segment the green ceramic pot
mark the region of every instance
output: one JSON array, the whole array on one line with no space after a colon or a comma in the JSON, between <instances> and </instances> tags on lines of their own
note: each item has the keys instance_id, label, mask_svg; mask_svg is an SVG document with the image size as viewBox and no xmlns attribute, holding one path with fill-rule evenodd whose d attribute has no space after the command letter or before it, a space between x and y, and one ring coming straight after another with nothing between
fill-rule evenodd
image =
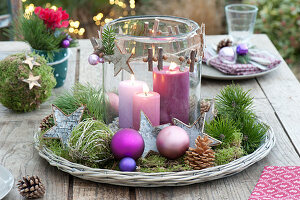
<instances>
[{"instance_id":1,"label":"green ceramic pot","mask_svg":"<svg viewBox=\"0 0 300 200\"><path fill-rule=\"evenodd\" d=\"M56 79L57 84L56 84L55 88L57 88L63 86L67 75L68 62L68 58L70 54L69 49L67 48L61 48L61 49L54 51L49 51L51 52L40 50L32 49L32 52L34 52L39 55L45 57L45 59L48 61L48 65L52 67L54 70L54 76ZM53 55L50 57L48 57L48 55Z\"/></svg>"}]
</instances>

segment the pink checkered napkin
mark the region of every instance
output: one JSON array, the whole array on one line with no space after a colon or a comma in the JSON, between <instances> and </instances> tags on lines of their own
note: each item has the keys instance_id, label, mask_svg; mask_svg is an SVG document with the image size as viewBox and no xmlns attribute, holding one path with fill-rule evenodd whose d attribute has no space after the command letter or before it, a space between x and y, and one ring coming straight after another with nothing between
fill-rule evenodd
<instances>
[{"instance_id":1,"label":"pink checkered napkin","mask_svg":"<svg viewBox=\"0 0 300 200\"><path fill-rule=\"evenodd\" d=\"M262 70L251 64L230 64L223 62L222 61L219 57L213 57L210 53L206 51L205 53L204 62L207 62L209 59L209 65L210 65L222 72L227 74L238 75L245 75L258 73L263 71ZM266 54L262 54L254 53L256 54L251 53L251 57L256 57L263 58L268 60L272 63L271 64L267 66L270 70L271 69L275 67L279 64L280 64L281 60L275 58L275 57Z\"/></svg>"},{"instance_id":2,"label":"pink checkered napkin","mask_svg":"<svg viewBox=\"0 0 300 200\"><path fill-rule=\"evenodd\" d=\"M249 200L300 200L300 166L283 166L285 167L277 166L266 166L263 171L261 176L250 197Z\"/></svg>"}]
</instances>

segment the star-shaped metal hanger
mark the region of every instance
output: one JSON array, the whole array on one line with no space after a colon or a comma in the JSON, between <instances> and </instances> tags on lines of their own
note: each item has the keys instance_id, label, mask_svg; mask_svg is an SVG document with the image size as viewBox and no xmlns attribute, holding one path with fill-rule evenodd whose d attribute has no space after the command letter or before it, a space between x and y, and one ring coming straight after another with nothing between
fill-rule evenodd
<instances>
[{"instance_id":1,"label":"star-shaped metal hanger","mask_svg":"<svg viewBox=\"0 0 300 200\"><path fill-rule=\"evenodd\" d=\"M75 126L81 121L85 109L85 105L80 107L70 115L67 115L60 110L59 108L54 105L52 105L53 114L55 125L50 129L43 135L43 138L56 139L60 139L65 148L66 146L67 148L68 141L72 131Z\"/></svg>"},{"instance_id":2,"label":"star-shaped metal hanger","mask_svg":"<svg viewBox=\"0 0 300 200\"><path fill-rule=\"evenodd\" d=\"M26 59L21 63L27 64L29 66L30 70L32 70L34 66L40 66L40 63L36 62L34 57L26 56Z\"/></svg>"},{"instance_id":3,"label":"star-shaped metal hanger","mask_svg":"<svg viewBox=\"0 0 300 200\"><path fill-rule=\"evenodd\" d=\"M157 152L158 152L156 145L156 138L159 132L164 128L170 126L170 124L159 125L159 126L154 127L148 118L142 110L141 112L140 123L140 127L139 132L142 136L144 140L145 146L145 148L142 157L145 157L148 153L151 150Z\"/></svg>"},{"instance_id":4,"label":"star-shaped metal hanger","mask_svg":"<svg viewBox=\"0 0 300 200\"><path fill-rule=\"evenodd\" d=\"M206 136L213 142L209 145L211 146L215 146L221 144L222 142L212 137L205 133L204 132L204 127L206 115L206 113L203 113L192 125L188 125L181 121L175 118L172 119L173 124L182 128L188 133L190 141L190 147L195 148L195 141L199 135L202 137Z\"/></svg>"},{"instance_id":5,"label":"star-shaped metal hanger","mask_svg":"<svg viewBox=\"0 0 300 200\"><path fill-rule=\"evenodd\" d=\"M41 87L41 86L38 82L38 81L40 78L40 76L33 76L33 75L30 71L29 76L27 79L23 79L22 81L29 84L29 89L31 90L34 86Z\"/></svg>"}]
</instances>

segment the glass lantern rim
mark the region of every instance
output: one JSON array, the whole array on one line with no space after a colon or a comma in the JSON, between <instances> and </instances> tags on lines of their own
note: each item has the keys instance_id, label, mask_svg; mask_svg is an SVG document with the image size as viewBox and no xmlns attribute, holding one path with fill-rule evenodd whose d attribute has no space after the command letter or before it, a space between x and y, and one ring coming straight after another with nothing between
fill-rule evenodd
<instances>
[{"instance_id":1,"label":"glass lantern rim","mask_svg":"<svg viewBox=\"0 0 300 200\"><path fill-rule=\"evenodd\" d=\"M165 15L138 15L136 16L131 16L119 18L111 21L104 25L103 29L118 23L124 21L135 19L154 19L158 18L171 21L171 20L183 23L183 24L192 25L192 30L186 33L175 34L170 36L165 36L159 35L152 37L154 36L138 36L122 34L118 34L116 35L117 39L125 38L128 40L145 39L149 38L150 40L153 39L157 38L166 40L180 40L185 38L196 33L200 28L197 22L194 21L187 18Z\"/></svg>"}]
</instances>

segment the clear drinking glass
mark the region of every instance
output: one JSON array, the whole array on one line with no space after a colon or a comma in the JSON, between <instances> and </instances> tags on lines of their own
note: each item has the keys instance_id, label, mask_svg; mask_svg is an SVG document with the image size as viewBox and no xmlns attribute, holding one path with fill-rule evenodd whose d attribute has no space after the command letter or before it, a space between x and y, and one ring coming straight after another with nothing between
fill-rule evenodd
<instances>
[{"instance_id":1,"label":"clear drinking glass","mask_svg":"<svg viewBox=\"0 0 300 200\"><path fill-rule=\"evenodd\" d=\"M244 4L230 4L225 7L226 19L227 20L228 34L231 36L235 43L243 42L247 42L251 37L253 34L256 17L258 9L256 6Z\"/></svg>"}]
</instances>

